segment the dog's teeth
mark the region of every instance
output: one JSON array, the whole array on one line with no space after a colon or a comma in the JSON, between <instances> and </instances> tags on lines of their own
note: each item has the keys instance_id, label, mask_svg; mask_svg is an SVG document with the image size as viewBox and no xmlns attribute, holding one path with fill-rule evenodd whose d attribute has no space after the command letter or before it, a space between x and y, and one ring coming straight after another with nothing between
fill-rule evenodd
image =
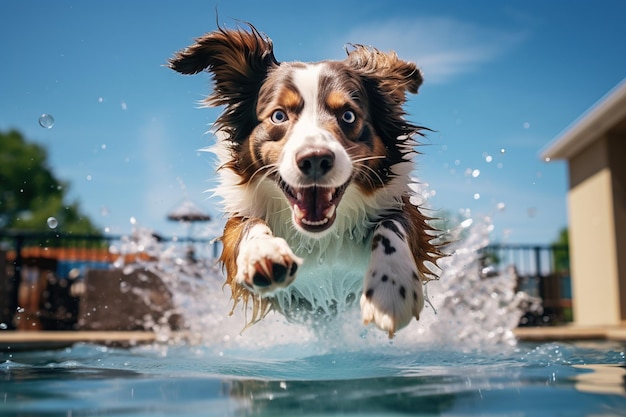
<instances>
[{"instance_id":1,"label":"dog's teeth","mask_svg":"<svg viewBox=\"0 0 626 417\"><path fill-rule=\"evenodd\" d=\"M294 204L293 207L294 214L295 216L298 220L302 220L304 218L304 214L297 204Z\"/></svg>"},{"instance_id":2,"label":"dog's teeth","mask_svg":"<svg viewBox=\"0 0 626 417\"><path fill-rule=\"evenodd\" d=\"M333 191L329 191L327 195L327 199L328 201L332 201L333 197L333 193L334 189Z\"/></svg>"},{"instance_id":3,"label":"dog's teeth","mask_svg":"<svg viewBox=\"0 0 626 417\"><path fill-rule=\"evenodd\" d=\"M319 221L310 221L303 218L301 219L302 223L303 223L310 226L320 226L325 224L329 221L328 218L325 218Z\"/></svg>"},{"instance_id":4,"label":"dog's teeth","mask_svg":"<svg viewBox=\"0 0 626 417\"><path fill-rule=\"evenodd\" d=\"M337 207L333 204L327 209L325 215L326 219L331 219L333 216L335 212L336 208Z\"/></svg>"},{"instance_id":5,"label":"dog's teeth","mask_svg":"<svg viewBox=\"0 0 626 417\"><path fill-rule=\"evenodd\" d=\"M296 198L298 201L302 201L302 193L298 192L297 191Z\"/></svg>"}]
</instances>

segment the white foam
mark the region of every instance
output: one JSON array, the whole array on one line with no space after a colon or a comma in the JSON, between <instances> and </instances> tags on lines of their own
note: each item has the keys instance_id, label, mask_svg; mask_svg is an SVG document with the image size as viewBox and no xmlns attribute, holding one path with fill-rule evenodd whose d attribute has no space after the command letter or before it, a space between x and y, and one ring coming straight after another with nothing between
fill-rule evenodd
<instances>
[{"instance_id":1,"label":"white foam","mask_svg":"<svg viewBox=\"0 0 626 417\"><path fill-rule=\"evenodd\" d=\"M268 348L280 345L315 345L317 349L333 348L339 345L346 349L359 349L370 346L389 345L388 336L371 325L366 327L362 324L357 303L350 304L350 294L360 295L362 277L367 265L367 253L341 253L340 256L324 258L325 250L332 250L333 244L322 247L307 247L304 241L298 250L315 251L314 264L302 267L293 289L278 296L280 303L286 308L301 308L290 304L292 291L296 291L306 299L314 300L312 308L322 313L306 324L289 322L283 315L272 311L260 322L243 331L248 313L238 308L230 317L231 305L229 288L223 286L224 279L221 270L214 265L214 259L189 265L183 261L181 255L170 249L158 248L159 243L140 242L141 246L160 258L148 266L161 276L172 292L177 311L184 316L188 326L187 341L213 346L217 349L238 348ZM417 344L436 345L457 345L461 349L469 349L478 346L515 343L513 332L522 314L520 305L526 298L526 294L515 291L516 277L512 271L505 271L493 277L485 278L481 275L480 250L489 244L489 235L493 227L492 218L486 217L459 220L459 226L449 232L460 240L450 248L450 255L441 261L442 274L439 280L430 282L425 286L432 304L426 306L419 321L414 321L396 335L392 342L396 347L409 347ZM165 326L161 326L162 340L168 340L172 335ZM341 237L345 239L358 238L347 234ZM327 304L327 300L337 300L335 304Z\"/></svg>"}]
</instances>

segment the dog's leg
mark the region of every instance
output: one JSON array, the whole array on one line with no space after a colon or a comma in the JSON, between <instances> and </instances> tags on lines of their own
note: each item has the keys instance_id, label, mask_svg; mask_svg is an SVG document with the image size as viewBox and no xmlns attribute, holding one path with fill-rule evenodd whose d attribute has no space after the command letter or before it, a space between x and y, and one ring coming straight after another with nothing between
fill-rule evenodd
<instances>
[{"instance_id":1,"label":"dog's leg","mask_svg":"<svg viewBox=\"0 0 626 417\"><path fill-rule=\"evenodd\" d=\"M222 240L224 246L221 260L227 268L227 281L234 290L239 284L249 291L261 295L267 295L279 288L288 286L295 278L298 266L302 264L302 260L294 254L284 239L274 236L268 225L262 220L254 218L233 217L227 222Z\"/></svg>"},{"instance_id":2,"label":"dog's leg","mask_svg":"<svg viewBox=\"0 0 626 417\"><path fill-rule=\"evenodd\" d=\"M372 240L372 251L369 266L364 279L364 287L360 302L363 320L367 324L373 321L379 328L388 332L390 338L394 336L395 332L409 323L414 316L417 320L424 305L424 296L422 283L415 260L408 242L406 230L398 219L385 219L378 224L374 232Z\"/></svg>"}]
</instances>

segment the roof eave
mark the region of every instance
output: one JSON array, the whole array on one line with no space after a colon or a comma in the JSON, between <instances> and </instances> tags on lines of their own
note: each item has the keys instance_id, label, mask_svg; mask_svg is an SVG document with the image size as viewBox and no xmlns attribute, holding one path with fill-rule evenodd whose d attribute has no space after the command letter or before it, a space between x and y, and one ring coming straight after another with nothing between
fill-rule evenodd
<instances>
[{"instance_id":1,"label":"roof eave","mask_svg":"<svg viewBox=\"0 0 626 417\"><path fill-rule=\"evenodd\" d=\"M584 113L558 136L540 151L540 156L544 160L569 159L581 151L590 144L599 138L614 126L621 120L626 117L626 78L615 87Z\"/></svg>"}]
</instances>

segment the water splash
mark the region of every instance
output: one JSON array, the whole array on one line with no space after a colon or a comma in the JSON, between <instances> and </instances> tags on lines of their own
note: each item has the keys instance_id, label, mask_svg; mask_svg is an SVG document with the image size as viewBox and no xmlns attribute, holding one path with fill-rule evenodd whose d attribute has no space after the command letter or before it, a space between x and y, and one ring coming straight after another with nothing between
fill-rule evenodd
<instances>
[{"instance_id":1,"label":"water splash","mask_svg":"<svg viewBox=\"0 0 626 417\"><path fill-rule=\"evenodd\" d=\"M48 227L51 229L56 229L58 226L58 220L54 217L49 217L46 222Z\"/></svg>"},{"instance_id":2,"label":"water splash","mask_svg":"<svg viewBox=\"0 0 626 417\"><path fill-rule=\"evenodd\" d=\"M426 307L419 322L415 321L400 331L390 343L385 333L372 326L363 326L357 306L331 319L320 320L317 327L288 322L286 318L277 313L270 313L265 319L245 330L246 314L238 309L230 317L231 305L229 287L223 287L224 277L211 256L199 257L192 263L175 244L166 245L156 240L150 231L137 228L129 238L125 239L111 251L121 254L143 253L148 261L124 265L125 256L119 256L116 266L130 271L138 267L150 270L159 276L171 291L176 312L185 319L185 332L175 334L167 325L167 320L146 325L157 332L158 339L165 342L180 341L181 337L188 343L210 346L217 350L240 349L276 349L281 346L296 346L304 352L321 352L334 349L358 350L393 345L396 349L455 345L461 350L516 344L513 332L522 315L522 306L529 298L525 293L516 291L516 275L512 269L496 273L485 274L481 249L488 245L493 225L491 217L486 217L460 219L457 226L447 231L454 243L448 247L449 256L440 263L442 273L439 280L429 282L426 287L432 305Z\"/></svg>"}]
</instances>

